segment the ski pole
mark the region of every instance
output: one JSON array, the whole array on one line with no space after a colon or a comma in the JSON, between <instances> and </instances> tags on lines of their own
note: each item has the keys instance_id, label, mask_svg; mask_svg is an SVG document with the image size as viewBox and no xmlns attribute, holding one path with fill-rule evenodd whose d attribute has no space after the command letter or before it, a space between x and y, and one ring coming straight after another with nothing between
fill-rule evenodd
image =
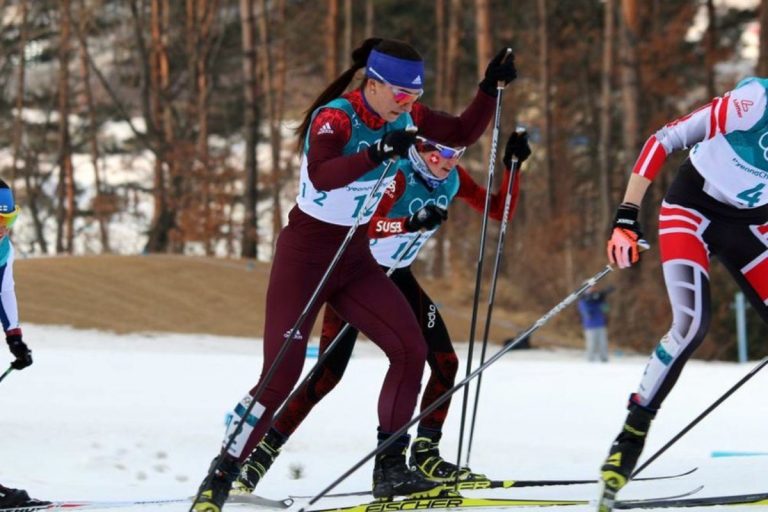
<instances>
[{"instance_id":1,"label":"ski pole","mask_svg":"<svg viewBox=\"0 0 768 512\"><path fill-rule=\"evenodd\" d=\"M517 157L513 155L511 163L510 175L505 198L505 202L496 252L488 301L488 305L481 348L480 365L484 364L486 356L497 282L503 251L511 206L511 200L513 185L520 167L520 163ZM469 466L474 435L482 380L482 373L477 378L475 395L467 445L467 451L465 465ZM526 132L525 128L519 126L515 132L522 137Z\"/></svg>"},{"instance_id":2,"label":"ski pole","mask_svg":"<svg viewBox=\"0 0 768 512\"><path fill-rule=\"evenodd\" d=\"M473 359L473 351L483 267L484 265L485 244L488 220L490 210L491 190L493 182L499 132L500 128L501 107L505 83L500 80L497 84L497 92L494 124L488 166L488 176L480 239L480 246L476 271L476 279L473 300L473 304L468 342L468 350L465 377L470 375ZM457 463L460 463L463 448L462 444L466 420L469 389L465 386L463 396L457 459ZM513 49L507 48L503 61L511 55ZM456 476L458 482L459 471Z\"/></svg>"},{"instance_id":3,"label":"ski pole","mask_svg":"<svg viewBox=\"0 0 768 512\"><path fill-rule=\"evenodd\" d=\"M281 407L273 416L269 428L273 428L279 418L284 412L288 405L295 397L320 369L333 351L338 345L346 333L352 328L351 324L347 322L319 357L317 362L309 371L303 380L295 387L293 392L289 396L283 403ZM398 265L417 243L421 237L421 233L418 233L408 244L398 257L395 263L392 264L386 273L388 278L396 270Z\"/></svg>"},{"instance_id":4,"label":"ski pole","mask_svg":"<svg viewBox=\"0 0 768 512\"><path fill-rule=\"evenodd\" d=\"M744 384L758 373L764 367L768 364L768 357L765 357L746 375L735 384L692 421L648 459L641 466L635 470L631 477L633 479L642 471L656 459L681 438L696 425Z\"/></svg>"},{"instance_id":5,"label":"ski pole","mask_svg":"<svg viewBox=\"0 0 768 512\"><path fill-rule=\"evenodd\" d=\"M0 382L8 376L14 369L12 366L9 366L7 370L4 371L0 377Z\"/></svg>"},{"instance_id":6,"label":"ski pole","mask_svg":"<svg viewBox=\"0 0 768 512\"><path fill-rule=\"evenodd\" d=\"M286 354L299 329L314 306L319 296L326 284L357 229L365 211L372 207L371 203L393 163L392 158L386 163L383 171L364 201L360 210L324 274L321 278L314 291L282 345L273 362L254 392L249 404L242 415L243 421L238 421L224 446L221 450L220 456L216 458L205 479L205 483L197 492L192 502L189 512L193 512L200 496L200 490L208 485L213 475L218 468L223 457L234 443L243 428L244 419L248 417L269 383L273 378ZM236 421L233 417L232 421Z\"/></svg>"},{"instance_id":7,"label":"ski pole","mask_svg":"<svg viewBox=\"0 0 768 512\"><path fill-rule=\"evenodd\" d=\"M522 333L515 337L512 342L506 345L461 381L443 393L431 404L399 429L335 480L309 501L307 505L311 505L315 503L348 477L369 460L383 451L393 443L401 436L407 432L409 428L431 413L449 398L473 379L484 371L520 342L547 323L552 318L574 302L586 291L614 269L609 265L591 277ZM302 507L298 512L306 512L306 508Z\"/></svg>"}]
</instances>

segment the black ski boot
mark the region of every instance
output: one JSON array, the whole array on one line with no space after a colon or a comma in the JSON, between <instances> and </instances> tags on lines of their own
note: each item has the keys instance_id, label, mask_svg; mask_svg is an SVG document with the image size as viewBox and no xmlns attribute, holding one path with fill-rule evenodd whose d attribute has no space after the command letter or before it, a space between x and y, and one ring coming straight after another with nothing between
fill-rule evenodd
<instances>
[{"instance_id":1,"label":"black ski boot","mask_svg":"<svg viewBox=\"0 0 768 512\"><path fill-rule=\"evenodd\" d=\"M269 430L265 436L250 455L243 465L239 475L232 486L232 494L251 494L257 485L269 469L280 452L282 446L288 439L273 428Z\"/></svg>"},{"instance_id":2,"label":"black ski boot","mask_svg":"<svg viewBox=\"0 0 768 512\"><path fill-rule=\"evenodd\" d=\"M30 507L39 507L52 504L51 502L34 499L29 497L28 493L25 490L8 488L0 485L0 510L21 508Z\"/></svg>"},{"instance_id":3,"label":"black ski boot","mask_svg":"<svg viewBox=\"0 0 768 512\"><path fill-rule=\"evenodd\" d=\"M206 478L201 485L198 492L198 500L192 510L196 512L220 512L229 495L230 490L232 483L237 477L240 472L240 467L236 460L228 455L224 455L222 460L211 476L210 479ZM217 464L218 457L212 461L212 467Z\"/></svg>"},{"instance_id":4,"label":"black ski boot","mask_svg":"<svg viewBox=\"0 0 768 512\"><path fill-rule=\"evenodd\" d=\"M405 454L409 439L409 435L404 435L384 451L376 456L373 474L373 496L377 498L390 499L395 496L424 497L439 495L445 488L440 483L427 480L418 472L410 470L406 465ZM380 442L388 437L383 434L379 434Z\"/></svg>"},{"instance_id":5,"label":"black ski boot","mask_svg":"<svg viewBox=\"0 0 768 512\"><path fill-rule=\"evenodd\" d=\"M455 464L445 461L440 455L438 446L441 434L437 433L430 436L421 436L416 438L411 446L409 462L412 470L420 472L425 478L435 482L451 482L456 480L458 474L458 480L463 481L469 481L488 480L485 476L480 474L474 473L467 467L460 468Z\"/></svg>"},{"instance_id":6,"label":"black ski boot","mask_svg":"<svg viewBox=\"0 0 768 512\"><path fill-rule=\"evenodd\" d=\"M651 422L655 416L654 412L635 404L630 404L629 412L622 430L610 448L609 454L601 468L601 480L598 512L610 512L613 508L615 497L619 490L627 484L643 449Z\"/></svg>"}]
</instances>

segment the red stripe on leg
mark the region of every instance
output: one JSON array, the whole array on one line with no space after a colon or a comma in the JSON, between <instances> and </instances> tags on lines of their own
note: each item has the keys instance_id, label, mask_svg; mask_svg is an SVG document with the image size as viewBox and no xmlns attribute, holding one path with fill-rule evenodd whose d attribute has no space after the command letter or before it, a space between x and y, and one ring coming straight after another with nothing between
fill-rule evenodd
<instances>
[{"instance_id":1,"label":"red stripe on leg","mask_svg":"<svg viewBox=\"0 0 768 512\"><path fill-rule=\"evenodd\" d=\"M691 221L687 220L676 219L672 219L668 220L663 219L659 221L659 230L674 229L686 229L691 231L696 232L698 225Z\"/></svg>"},{"instance_id":2,"label":"red stripe on leg","mask_svg":"<svg viewBox=\"0 0 768 512\"><path fill-rule=\"evenodd\" d=\"M755 290L764 303L768 298L768 258L765 259L743 274L746 279Z\"/></svg>"},{"instance_id":3,"label":"red stripe on leg","mask_svg":"<svg viewBox=\"0 0 768 512\"><path fill-rule=\"evenodd\" d=\"M660 237L660 250L662 263L672 260L681 259L691 261L698 264L707 271L709 270L709 259L708 252L702 240L691 233L662 233Z\"/></svg>"},{"instance_id":4,"label":"red stripe on leg","mask_svg":"<svg viewBox=\"0 0 768 512\"><path fill-rule=\"evenodd\" d=\"M686 217L694 221L697 225L701 223L703 219L701 216L694 213L690 211L677 207L672 207L662 206L660 212L660 216L669 216L673 215Z\"/></svg>"}]
</instances>

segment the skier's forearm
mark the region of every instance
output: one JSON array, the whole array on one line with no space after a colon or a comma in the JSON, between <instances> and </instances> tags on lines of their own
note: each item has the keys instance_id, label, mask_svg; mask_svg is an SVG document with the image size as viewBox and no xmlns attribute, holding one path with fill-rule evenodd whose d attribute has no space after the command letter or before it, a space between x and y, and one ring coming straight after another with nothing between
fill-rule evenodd
<instances>
[{"instance_id":1,"label":"skier's forearm","mask_svg":"<svg viewBox=\"0 0 768 512\"><path fill-rule=\"evenodd\" d=\"M638 206L640 206L650 184L651 184L651 180L637 174L632 173L630 177L623 200L626 203L632 203Z\"/></svg>"}]
</instances>

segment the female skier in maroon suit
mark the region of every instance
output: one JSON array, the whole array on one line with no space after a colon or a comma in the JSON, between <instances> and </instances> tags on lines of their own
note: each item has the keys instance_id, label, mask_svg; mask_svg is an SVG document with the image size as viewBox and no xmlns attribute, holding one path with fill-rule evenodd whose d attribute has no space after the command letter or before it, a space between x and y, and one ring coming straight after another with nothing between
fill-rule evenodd
<instances>
[{"instance_id":1,"label":"female skier in maroon suit","mask_svg":"<svg viewBox=\"0 0 768 512\"><path fill-rule=\"evenodd\" d=\"M423 139L409 151L410 168L401 169L385 193L369 225L372 254L383 270L396 266L390 278L404 295L416 317L428 348L427 360L431 371L421 402L421 411L429 407L447 390L453 387L458 366L458 359L449 334L437 305L422 288L411 271L411 265L426 242L440 227L449 207L457 197L479 212L483 212L487 193L458 162L466 147L454 148ZM356 329L348 329L314 375L287 404L284 411L247 460L233 488L241 494L250 494L271 466L284 444L317 403L330 393L341 379L349 362L358 334ZM420 421L416 438L411 446L409 462L412 468L430 480L441 482L460 480L484 480L483 476L444 460L439 453L438 446L450 404L449 399ZM521 163L531 154L526 136L515 132L508 138L503 159L506 169L498 193L491 195L489 217L500 221L503 215L513 156ZM319 352L324 353L346 323L330 307L325 308ZM520 176L517 172L512 188L509 217L513 217L519 194Z\"/></svg>"},{"instance_id":2,"label":"female skier in maroon suit","mask_svg":"<svg viewBox=\"0 0 768 512\"><path fill-rule=\"evenodd\" d=\"M411 418L415 407L426 355L426 345L417 322L406 300L373 259L368 246L367 224L377 204L365 204L378 178L385 172L385 180L372 198L379 199L400 165L384 163L405 157L416 136L408 127L415 125L426 136L462 146L478 140L493 115L498 82L507 83L516 77L513 57L503 61L506 50L498 54L489 64L474 100L459 117L436 112L417 102L423 92L423 58L410 46L399 41L370 39L353 52L353 65L324 90L309 109L298 131L302 157L299 195L278 240L267 294L262 379L266 375L341 244L357 220L359 225L305 321L300 325L277 371L246 415L260 381L236 407L225 440L225 445L239 423L243 426L225 453L215 459L213 470L201 485L195 512L219 512L242 463L264 435L275 411L289 394L301 373L307 341L320 306L327 302L385 351L390 363L379 398L379 443L385 440ZM437 485L408 470L402 451L410 440L404 435L376 458L374 472L374 496L383 497L429 492ZM365 78L358 88L343 95L357 71L365 68Z\"/></svg>"}]
</instances>

